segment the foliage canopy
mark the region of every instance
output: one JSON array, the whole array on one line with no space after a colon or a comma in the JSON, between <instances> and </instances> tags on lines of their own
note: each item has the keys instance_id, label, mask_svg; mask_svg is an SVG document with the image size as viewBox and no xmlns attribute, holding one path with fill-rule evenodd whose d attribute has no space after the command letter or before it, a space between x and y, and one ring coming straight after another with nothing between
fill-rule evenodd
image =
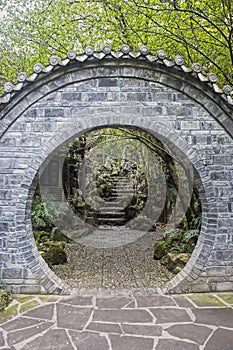
<instances>
[{"instance_id":1,"label":"foliage canopy","mask_svg":"<svg viewBox=\"0 0 233 350\"><path fill-rule=\"evenodd\" d=\"M211 1L195 0L71 0L30 0L1 0L0 5L0 43L1 47L0 60L1 82L14 81L18 73L22 71L30 72L33 65L39 61L44 64L48 64L49 57L53 54L65 57L67 51L73 49L81 51L88 45L94 46L97 50L107 43L117 50L123 43L129 45L133 49L138 49L142 44L147 46L150 50L165 49L169 56L182 55L188 65L194 62L200 62L206 72L216 72L220 79L220 84L233 84L233 5L232 0L215 0Z\"/></svg>"}]
</instances>

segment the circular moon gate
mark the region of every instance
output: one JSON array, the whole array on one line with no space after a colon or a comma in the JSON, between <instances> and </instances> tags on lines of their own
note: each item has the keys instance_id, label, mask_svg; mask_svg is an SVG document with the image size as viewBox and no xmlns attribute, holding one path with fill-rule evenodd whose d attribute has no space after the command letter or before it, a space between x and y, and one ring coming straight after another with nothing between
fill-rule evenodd
<instances>
[{"instance_id":1,"label":"circular moon gate","mask_svg":"<svg viewBox=\"0 0 233 350\"><path fill-rule=\"evenodd\" d=\"M101 61L93 52L83 63L72 61L64 67L58 67L51 72L40 76L34 83L28 84L2 108L0 165L1 187L0 221L1 277L7 288L11 288L14 292L45 293L71 293L71 288L58 278L47 266L37 250L31 227L31 202L33 195L33 179L44 160L65 141L94 127L117 126L137 127L152 133L166 144L179 150L183 158L187 158L198 172L203 188L202 199L203 221L201 233L196 247L186 267L172 280L162 287L163 292L224 291L233 290L233 254L232 207L232 168L233 151L232 138L232 108L222 96L218 95L206 84L177 68L169 68L161 61L150 63L145 57L133 58L128 53L118 58L108 55Z\"/></svg>"}]
</instances>

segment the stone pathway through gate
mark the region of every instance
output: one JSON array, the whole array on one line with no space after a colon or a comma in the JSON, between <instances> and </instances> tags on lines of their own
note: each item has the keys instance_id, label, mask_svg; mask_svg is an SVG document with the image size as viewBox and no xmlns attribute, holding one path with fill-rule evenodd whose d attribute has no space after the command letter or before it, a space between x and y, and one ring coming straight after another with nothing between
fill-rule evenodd
<instances>
[{"instance_id":1,"label":"stone pathway through gate","mask_svg":"<svg viewBox=\"0 0 233 350\"><path fill-rule=\"evenodd\" d=\"M67 245L68 263L61 265L54 266L53 271L64 281L73 287L78 288L109 288L114 289L125 288L123 289L149 287L154 288L163 285L174 277L173 273L169 271L160 262L153 259L153 247L155 243L161 236L164 231L162 228L157 228L155 232L149 232L130 244L107 249L95 248L91 246L86 246L80 243L72 243ZM104 240L108 235L113 241L113 234L119 241L119 235L129 233L124 231L121 227L98 230L95 235L96 242L99 242L102 235ZM91 238L93 243L94 237Z\"/></svg>"},{"instance_id":2,"label":"stone pathway through gate","mask_svg":"<svg viewBox=\"0 0 233 350\"><path fill-rule=\"evenodd\" d=\"M233 350L233 294L200 294L167 296L155 294L150 290L138 290L131 291L82 290L74 297L55 296L17 296L10 308L14 310L15 316L7 322L6 315L1 317L0 338L0 350L11 350L157 350Z\"/></svg>"}]
</instances>

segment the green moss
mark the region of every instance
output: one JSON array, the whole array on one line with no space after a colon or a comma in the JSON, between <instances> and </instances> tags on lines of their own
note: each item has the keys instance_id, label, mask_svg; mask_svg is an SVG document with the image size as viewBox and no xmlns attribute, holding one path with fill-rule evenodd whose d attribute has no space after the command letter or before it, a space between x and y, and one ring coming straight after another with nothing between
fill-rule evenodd
<instances>
[{"instance_id":1,"label":"green moss","mask_svg":"<svg viewBox=\"0 0 233 350\"><path fill-rule=\"evenodd\" d=\"M188 296L196 305L200 307L211 306L225 306L225 304L218 299L218 298L211 294L205 293L201 293L203 294L194 294L190 296Z\"/></svg>"},{"instance_id":2,"label":"green moss","mask_svg":"<svg viewBox=\"0 0 233 350\"><path fill-rule=\"evenodd\" d=\"M20 308L20 312L22 313L30 310L39 305L39 304L36 300L32 300L28 302L21 305Z\"/></svg>"},{"instance_id":3,"label":"green moss","mask_svg":"<svg viewBox=\"0 0 233 350\"><path fill-rule=\"evenodd\" d=\"M50 239L50 233L45 231L35 231L33 232L34 234L35 240L37 245L41 244L39 243L44 243L46 241Z\"/></svg>"},{"instance_id":4,"label":"green moss","mask_svg":"<svg viewBox=\"0 0 233 350\"><path fill-rule=\"evenodd\" d=\"M46 261L50 266L54 265L63 264L67 262L67 256L62 244L58 243L54 243L50 245L48 251L43 254L43 256Z\"/></svg>"},{"instance_id":5,"label":"green moss","mask_svg":"<svg viewBox=\"0 0 233 350\"><path fill-rule=\"evenodd\" d=\"M18 304L14 304L16 305L12 305L7 308L7 309L0 313L0 324L7 322L9 320L18 314Z\"/></svg>"},{"instance_id":6,"label":"green moss","mask_svg":"<svg viewBox=\"0 0 233 350\"><path fill-rule=\"evenodd\" d=\"M220 298L228 304L233 305L233 294L217 294Z\"/></svg>"},{"instance_id":7,"label":"green moss","mask_svg":"<svg viewBox=\"0 0 233 350\"><path fill-rule=\"evenodd\" d=\"M41 301L42 302L56 302L59 298L60 297L53 296L47 295L49 296L45 295L47 296L39 296L39 298Z\"/></svg>"},{"instance_id":8,"label":"green moss","mask_svg":"<svg viewBox=\"0 0 233 350\"><path fill-rule=\"evenodd\" d=\"M157 260L161 259L167 252L167 245L165 241L161 241L157 243L154 246L154 259Z\"/></svg>"},{"instance_id":9,"label":"green moss","mask_svg":"<svg viewBox=\"0 0 233 350\"><path fill-rule=\"evenodd\" d=\"M31 295L30 296L26 295L27 296L23 295L14 295L14 299L20 303L25 303L33 299L35 297Z\"/></svg>"}]
</instances>

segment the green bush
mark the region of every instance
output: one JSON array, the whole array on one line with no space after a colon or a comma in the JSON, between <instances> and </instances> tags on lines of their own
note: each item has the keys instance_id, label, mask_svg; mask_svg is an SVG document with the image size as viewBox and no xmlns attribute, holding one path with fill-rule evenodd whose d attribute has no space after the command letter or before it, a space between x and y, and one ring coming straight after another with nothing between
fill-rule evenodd
<instances>
[{"instance_id":1,"label":"green bush","mask_svg":"<svg viewBox=\"0 0 233 350\"><path fill-rule=\"evenodd\" d=\"M0 290L0 312L3 312L7 306L11 303L12 299L11 294L8 292L4 290Z\"/></svg>"},{"instance_id":2,"label":"green bush","mask_svg":"<svg viewBox=\"0 0 233 350\"><path fill-rule=\"evenodd\" d=\"M182 243L184 244L185 248L185 252L190 253L194 250L196 243L198 239L200 233L198 229L193 229L185 232L183 236Z\"/></svg>"},{"instance_id":3,"label":"green bush","mask_svg":"<svg viewBox=\"0 0 233 350\"><path fill-rule=\"evenodd\" d=\"M67 203L47 202L42 202L41 197L37 196L34 201L32 207L32 215L31 213L32 223L34 228L39 231L46 230L44 231L49 231L54 225L53 221L62 221L65 215L67 215L68 209L69 211L69 207Z\"/></svg>"},{"instance_id":4,"label":"green bush","mask_svg":"<svg viewBox=\"0 0 233 350\"><path fill-rule=\"evenodd\" d=\"M39 231L42 227L43 229L51 226L52 225L51 216L50 216L47 208L46 203L40 202L33 207L32 214L32 222L33 226L37 228Z\"/></svg>"},{"instance_id":5,"label":"green bush","mask_svg":"<svg viewBox=\"0 0 233 350\"><path fill-rule=\"evenodd\" d=\"M155 260L159 260L164 256L166 255L169 248L169 246L168 242L164 241L159 241L161 242L156 243L154 247L154 258Z\"/></svg>"},{"instance_id":6,"label":"green bush","mask_svg":"<svg viewBox=\"0 0 233 350\"><path fill-rule=\"evenodd\" d=\"M186 231L182 229L172 229L174 230L167 231L159 242L154 245L154 258L157 260L161 259L164 256L169 252L174 253L180 254L181 253L187 253L191 254L195 247L197 240L199 236L199 230L197 229L188 230Z\"/></svg>"}]
</instances>

